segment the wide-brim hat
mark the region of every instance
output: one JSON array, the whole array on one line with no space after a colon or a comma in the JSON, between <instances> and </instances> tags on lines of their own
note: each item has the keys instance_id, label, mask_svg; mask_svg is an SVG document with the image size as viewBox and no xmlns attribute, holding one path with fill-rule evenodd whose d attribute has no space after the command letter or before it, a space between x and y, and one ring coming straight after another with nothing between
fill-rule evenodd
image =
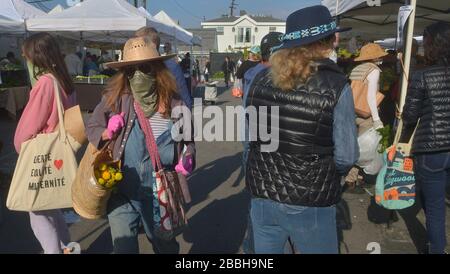
<instances>
[{"instance_id":1,"label":"wide-brim hat","mask_svg":"<svg viewBox=\"0 0 450 274\"><path fill-rule=\"evenodd\" d=\"M363 61L372 60L384 57L384 56L388 55L388 53L382 49L380 45L373 43L368 43L368 44L362 47L360 53L359 57L355 58L354 61Z\"/></svg>"},{"instance_id":2,"label":"wide-brim hat","mask_svg":"<svg viewBox=\"0 0 450 274\"><path fill-rule=\"evenodd\" d=\"M281 37L283 43L276 49L285 49L298 47L313 43L337 32L342 32L350 30L352 28L339 28L336 22L331 15L327 7L320 5L317 5L301 9L289 15L286 21L286 33Z\"/></svg>"},{"instance_id":3,"label":"wide-brim hat","mask_svg":"<svg viewBox=\"0 0 450 274\"><path fill-rule=\"evenodd\" d=\"M114 62L104 63L108 67L117 69L124 67L148 62L157 61L162 61L173 58L177 54L172 54L164 56L160 56L158 52L154 43L150 42L147 38L144 37L130 38L126 43L123 50L123 56L122 60Z\"/></svg>"}]
</instances>

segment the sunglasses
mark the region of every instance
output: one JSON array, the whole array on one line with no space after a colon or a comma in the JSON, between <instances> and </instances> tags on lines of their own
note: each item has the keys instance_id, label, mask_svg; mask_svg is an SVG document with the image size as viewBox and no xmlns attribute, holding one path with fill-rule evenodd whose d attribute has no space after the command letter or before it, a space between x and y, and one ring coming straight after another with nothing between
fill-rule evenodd
<instances>
[{"instance_id":1,"label":"sunglasses","mask_svg":"<svg viewBox=\"0 0 450 274\"><path fill-rule=\"evenodd\" d=\"M124 69L125 75L130 78L131 77L132 77L137 70L138 70L146 74L149 74L153 72L153 70L150 66L140 64L142 65L131 66Z\"/></svg>"}]
</instances>

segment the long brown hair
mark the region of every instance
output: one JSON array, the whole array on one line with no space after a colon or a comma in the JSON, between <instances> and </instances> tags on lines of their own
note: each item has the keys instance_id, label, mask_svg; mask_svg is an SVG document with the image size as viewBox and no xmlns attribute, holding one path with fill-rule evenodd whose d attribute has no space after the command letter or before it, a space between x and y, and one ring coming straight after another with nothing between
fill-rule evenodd
<instances>
[{"instance_id":1,"label":"long brown hair","mask_svg":"<svg viewBox=\"0 0 450 274\"><path fill-rule=\"evenodd\" d=\"M74 90L74 86L71 78L69 74L57 41L49 33L41 32L28 37L24 42L23 47L23 53L27 60L28 60L38 69L33 72L33 76L36 78L46 73L50 73L54 75L65 92L66 94L70 95Z\"/></svg>"},{"instance_id":2,"label":"long brown hair","mask_svg":"<svg viewBox=\"0 0 450 274\"><path fill-rule=\"evenodd\" d=\"M304 46L287 49L282 49L277 51L271 56L269 61L271 65L271 74L274 85L284 91L289 91L294 89L299 85L306 82L306 81L315 71L314 62L320 59L327 58L333 48L333 44L335 40L335 35L333 34L319 41Z\"/></svg>"},{"instance_id":3,"label":"long brown hair","mask_svg":"<svg viewBox=\"0 0 450 274\"><path fill-rule=\"evenodd\" d=\"M157 100L158 107L162 106L164 110L163 115L165 117L169 117L171 112L171 104L172 100L176 95L176 81L174 77L162 61L151 61L153 62L148 62L141 65L122 68L111 78L104 92L107 98L107 106L111 108L115 112L117 112L117 103L122 95L131 92L128 77L132 76L134 72L138 69L146 73L154 73L156 78L156 90L158 99Z\"/></svg>"}]
</instances>

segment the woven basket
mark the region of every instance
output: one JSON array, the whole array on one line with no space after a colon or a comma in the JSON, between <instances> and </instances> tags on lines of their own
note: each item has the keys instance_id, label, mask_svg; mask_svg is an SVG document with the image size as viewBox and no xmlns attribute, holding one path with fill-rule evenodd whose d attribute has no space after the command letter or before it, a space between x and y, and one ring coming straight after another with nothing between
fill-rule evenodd
<instances>
[{"instance_id":1,"label":"woven basket","mask_svg":"<svg viewBox=\"0 0 450 274\"><path fill-rule=\"evenodd\" d=\"M120 168L120 161L113 161L111 150L105 148L101 150L97 150L94 145L89 144L81 161L74 181L72 187L72 201L74 210L82 217L88 219L98 219L106 215L107 211L107 206L108 200L111 194L111 189L106 189L98 184L94 174L94 171L99 164L103 163Z\"/></svg>"}]
</instances>

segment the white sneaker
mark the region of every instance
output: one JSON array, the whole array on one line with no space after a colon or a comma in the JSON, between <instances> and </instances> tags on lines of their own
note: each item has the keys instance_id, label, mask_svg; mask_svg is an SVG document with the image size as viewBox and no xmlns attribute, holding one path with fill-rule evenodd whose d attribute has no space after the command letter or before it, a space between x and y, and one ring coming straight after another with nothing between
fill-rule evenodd
<instances>
[{"instance_id":1,"label":"white sneaker","mask_svg":"<svg viewBox=\"0 0 450 274\"><path fill-rule=\"evenodd\" d=\"M64 248L63 253L66 254L81 254L81 248L79 243L75 242L71 242Z\"/></svg>"}]
</instances>

